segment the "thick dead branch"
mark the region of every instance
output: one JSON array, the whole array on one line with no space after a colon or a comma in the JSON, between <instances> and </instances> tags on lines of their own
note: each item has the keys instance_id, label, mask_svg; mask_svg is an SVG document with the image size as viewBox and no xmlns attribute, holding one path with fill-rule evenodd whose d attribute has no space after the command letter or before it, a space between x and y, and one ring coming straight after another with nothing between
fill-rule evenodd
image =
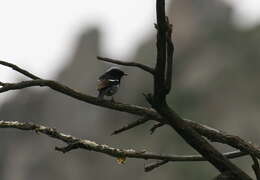
<instances>
[{"instance_id":1,"label":"thick dead branch","mask_svg":"<svg viewBox=\"0 0 260 180\"><path fill-rule=\"evenodd\" d=\"M241 138L238 136L232 135L220 130L204 125L203 124L192 121L193 120L184 119L189 125L190 126L195 129L198 133L202 135L212 142L216 142L229 145L230 146L240 150L241 151L249 153L247 154L252 154L258 158L260 158L260 148L258 145L251 143L253 142L246 141ZM150 129L151 133L155 133L154 132L157 128L161 127L166 124L161 123L157 123Z\"/></svg>"},{"instance_id":2,"label":"thick dead branch","mask_svg":"<svg viewBox=\"0 0 260 180\"><path fill-rule=\"evenodd\" d=\"M260 148L258 145L251 143L253 142L246 141L241 138L238 136L232 135L220 130L201 124L187 119L185 119L186 122L197 131L197 132L205 137L212 142L216 142L229 145L230 146L240 150L240 151L245 152L248 154L251 154L257 157L258 158L260 158ZM152 127L151 132L153 133L155 129L164 125L165 124L159 123L157 123Z\"/></svg>"},{"instance_id":3,"label":"thick dead branch","mask_svg":"<svg viewBox=\"0 0 260 180\"><path fill-rule=\"evenodd\" d=\"M141 107L139 106L117 103L109 101L104 100L100 100L95 97L89 96L78 92L72 89L60 84L53 81L38 79L36 80L29 81L25 81L18 83L10 84L12 83L2 83L3 88L0 88L0 92L5 92L11 90L20 89L35 86L47 86L57 91L77 99L83 101L96 105L105 107L113 109L130 113L138 115L147 115L147 116L152 118L153 119L159 120L161 119L160 115L153 110L153 109ZM219 138L223 136L221 134L220 137L216 136L216 132L212 131L212 128L208 128L208 129L195 123L198 132L203 133L205 136L216 137L215 139L223 143L231 143L229 142L224 142L222 141L226 138ZM253 151L259 152L259 150L257 149ZM192 122L191 122L186 123L192 125ZM212 132L209 135L208 132ZM222 133L217 134L218 135ZM193 124L194 126L194 121Z\"/></svg>"},{"instance_id":4,"label":"thick dead branch","mask_svg":"<svg viewBox=\"0 0 260 180\"><path fill-rule=\"evenodd\" d=\"M166 101L166 96L170 91L171 86L166 83L166 77L172 76L173 75L168 73L172 72L172 66L167 66L167 60L168 60L168 65L172 63L172 59L166 59L168 54L169 57L169 53L174 53L172 52L167 52L167 37L170 37L167 33L171 32L171 28L167 22L167 18L165 14L165 0L156 0L157 24L157 60L155 69L154 80L154 93L153 97L147 98L149 103L151 103L152 107L163 117L165 121L163 123L167 124L173 128L184 140L196 150L212 164L216 168L222 173L226 172L230 172L233 180L240 180L251 179L248 175L234 164L227 158L219 152L210 144L196 131L190 126L173 110L169 107ZM173 51L173 49L170 50Z\"/></svg>"},{"instance_id":5,"label":"thick dead branch","mask_svg":"<svg viewBox=\"0 0 260 180\"><path fill-rule=\"evenodd\" d=\"M161 104L165 103L166 94L167 94L165 86L165 74L167 59L166 53L167 53L167 35L168 28L166 20L165 11L165 0L156 0L156 5L157 25L155 26L157 30L157 40L156 44L157 48L157 55L155 71L154 78L154 90L153 101L155 101L157 105L157 106L161 106Z\"/></svg>"},{"instance_id":6,"label":"thick dead branch","mask_svg":"<svg viewBox=\"0 0 260 180\"><path fill-rule=\"evenodd\" d=\"M147 117L155 117L159 118L160 116L153 109L144 107L116 102L112 102L108 100L99 99L99 98L87 95L79 92L57 82L49 80L38 79L36 80L24 81L17 83L2 83L0 84L4 87L0 88L0 93L6 92L12 90L17 90L35 86L48 87L56 91L74 98L81 101L89 103L95 105L108 108L133 114L142 116L147 115Z\"/></svg>"},{"instance_id":7,"label":"thick dead branch","mask_svg":"<svg viewBox=\"0 0 260 180\"><path fill-rule=\"evenodd\" d=\"M131 149L120 149L111 147L107 145L97 144L96 142L84 139L77 138L57 131L56 129L44 126L31 123L23 123L16 121L0 121L0 128L13 128L28 131L34 131L38 133L44 134L52 138L60 140L68 144L65 148L55 148L63 152L67 152L71 150L80 148L81 149L85 149L90 151L94 151L109 155L116 158L121 157L132 158L143 159L147 160L148 159L160 160L175 161L173 162L180 161L206 161L203 157L199 155L188 155L184 156L178 155L165 155L152 153L145 150L138 151ZM247 154L236 151L229 153L230 158L240 157Z\"/></svg>"},{"instance_id":8,"label":"thick dead branch","mask_svg":"<svg viewBox=\"0 0 260 180\"><path fill-rule=\"evenodd\" d=\"M37 125L32 123L23 123L15 121L0 121L0 128L14 128L22 130L26 130L35 131L38 133L41 133L49 136L50 137L60 140L68 144L69 144L67 149L64 151L64 148L63 149L64 153L65 152L71 151L70 150L79 148L104 153L114 157L122 157L122 156L130 158L148 159L152 159L172 161L205 161L205 160L202 156L196 155L188 155L184 156L174 155L162 155L146 152L145 150L141 151L132 150L132 149L125 150L109 147L111 146L105 145L101 145L89 140L84 139L80 139L75 137L58 132L56 129L47 127L41 125ZM240 157L247 154L237 151L233 151L235 152L224 153L224 155L230 158L233 158ZM57 148L60 149L62 148Z\"/></svg>"},{"instance_id":9,"label":"thick dead branch","mask_svg":"<svg viewBox=\"0 0 260 180\"><path fill-rule=\"evenodd\" d=\"M250 142L244 140L238 136L231 135L223 131L212 128L208 126L193 122L194 121L188 120L186 118L186 122L189 122L191 126L192 127L198 132L209 140L213 142L219 142L217 143L227 144L241 151L246 152L249 154L251 154L259 158L260 158L260 147Z\"/></svg>"},{"instance_id":10,"label":"thick dead branch","mask_svg":"<svg viewBox=\"0 0 260 180\"><path fill-rule=\"evenodd\" d=\"M176 130L185 140L185 141L189 144L195 149L213 165L221 172L229 172L233 175L233 179L240 180L251 179L249 176L236 166L224 156L219 152L211 145L196 131L191 127L186 124L186 122L181 119L172 109L163 107L165 108L159 110L159 111L165 118L166 116L168 121L167 124L168 124Z\"/></svg>"},{"instance_id":11,"label":"thick dead branch","mask_svg":"<svg viewBox=\"0 0 260 180\"><path fill-rule=\"evenodd\" d=\"M255 164L253 167L257 175L259 174L259 164L255 157L260 157L259 148L245 141L238 137L232 136L208 127L189 121L183 119L172 109L168 105L166 101L166 96L170 93L171 87L174 46L171 39L172 28L165 14L165 0L156 0L157 23L156 27L157 31L157 60L155 70L143 64L129 62L122 62L117 60L99 57L97 59L127 66L135 66L154 75L154 95L150 94L146 96L148 101L154 109L104 100L78 92L68 87L53 81L42 79L10 63L0 61L0 64L12 68L16 71L32 79L31 81L24 81L17 83L6 83L0 82L0 93L13 90L36 86L46 86L56 91L77 99L91 104L129 113L139 115L148 119L153 119L161 123L167 124L171 127L190 145L203 156L194 156L190 157L154 154L146 151L138 151L130 149L120 149L111 147L107 145L102 145L88 140L76 138L72 136L61 133L52 128L28 123L11 122L5 121L0 121L0 128L15 128L25 130L32 130L63 141L68 145L60 148L58 147L55 149L62 152L68 152L75 149L85 149L90 151L94 151L106 154L118 158L127 158L150 159L161 160L156 164L151 165L150 170L158 167L170 161L187 161L186 157L190 161L207 160L220 171L222 175L227 175L229 179L242 180L250 180L251 178L244 172L230 161L226 155L217 151L203 136L207 137L210 141L214 141L228 144L242 151L239 155L251 154ZM122 129L128 129L137 126L145 121L141 120Z\"/></svg>"},{"instance_id":12,"label":"thick dead branch","mask_svg":"<svg viewBox=\"0 0 260 180\"><path fill-rule=\"evenodd\" d=\"M165 117L163 119L152 109L119 103L111 103L110 101L100 100L96 98L91 96L85 95L65 86L60 84L53 81L43 80L38 77L31 74L9 63L1 63L6 66L11 67L15 70L31 78L37 80L29 81L25 81L18 83L14 84L8 83L0 83L4 87L0 88L0 92L3 92L11 90L20 89L33 86L47 86L57 91L83 101L96 105L131 113L133 114L144 115L148 112L150 117L154 116L157 121L165 123L170 124L178 133L183 136L186 141L190 143L193 147L199 144L199 148L197 150L207 158L213 164L221 171L229 171L234 172L235 177L239 174L243 176L247 176L240 172L241 171L231 164L219 153L213 149L213 151L219 155L212 153L212 149L203 152L205 146L209 145L206 141L201 138L198 134L196 136L196 131L193 131L192 127L181 118L174 112L171 109L165 109L166 105L165 96L166 98L165 83L165 74L166 56L166 52L165 45L167 40L166 35L167 30L163 28L168 28L158 22L158 27L157 46L158 48L157 63L155 71L155 93L151 102L159 113ZM198 143L192 138L197 137ZM159 86L163 87L164 90L160 90ZM220 156L223 160L218 161ZM157 4L159 8L163 8L161 6ZM179 121L176 124L176 119ZM164 114L165 110L168 112ZM171 69L167 69L168 72ZM175 122L172 122L173 118ZM203 143L204 147L201 146ZM164 16L164 21L166 19ZM162 46L160 45L165 44ZM164 105L161 107L159 106Z\"/></svg>"},{"instance_id":13,"label":"thick dead branch","mask_svg":"<svg viewBox=\"0 0 260 180\"><path fill-rule=\"evenodd\" d=\"M154 74L154 69L150 67L149 66L134 62L124 62L119 60L108 58L98 56L97 59L108 62L120 65L128 66L137 67L143 70L152 74Z\"/></svg>"},{"instance_id":14,"label":"thick dead branch","mask_svg":"<svg viewBox=\"0 0 260 180\"><path fill-rule=\"evenodd\" d=\"M173 66L173 59L174 49L174 45L171 38L172 32L172 26L169 22L169 21L167 17L167 22L168 30L166 34L167 53L167 61L166 59L167 64L166 79L165 83L166 93L169 94L171 90L172 86Z\"/></svg>"},{"instance_id":15,"label":"thick dead branch","mask_svg":"<svg viewBox=\"0 0 260 180\"><path fill-rule=\"evenodd\" d=\"M95 97L83 94L63 85L54 81L44 80L39 80L25 81L18 83L2 83L3 87L0 89L0 93L5 92L11 90L23 89L24 88L36 86L47 86L57 91L79 100L92 104L112 109L119 111L127 112L132 114L139 115L143 116L144 115L152 119L158 120L162 117L152 109L139 106L126 104L104 100L101 100ZM251 143L245 141L238 137L227 134L219 130L188 120L185 120L188 126L190 126L196 130L199 133L207 138L212 141L230 145L242 151L249 152L247 153L253 154L259 158L260 158L260 152L259 148Z\"/></svg>"}]
</instances>

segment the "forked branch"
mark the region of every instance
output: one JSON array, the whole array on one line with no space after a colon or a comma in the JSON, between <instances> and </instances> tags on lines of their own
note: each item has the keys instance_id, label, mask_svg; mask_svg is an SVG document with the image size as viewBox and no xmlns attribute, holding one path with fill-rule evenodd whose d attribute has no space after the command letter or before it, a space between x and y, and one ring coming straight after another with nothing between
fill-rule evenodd
<instances>
[{"instance_id":1,"label":"forked branch","mask_svg":"<svg viewBox=\"0 0 260 180\"><path fill-rule=\"evenodd\" d=\"M157 59L155 69L142 64L130 62L124 62L113 59L98 57L101 60L126 66L134 66L152 74L154 77L154 94L146 95L147 99L153 108L149 108L128 104L103 100L92 96L81 93L57 82L42 79L19 67L10 63L0 61L0 64L9 67L33 80L24 81L17 83L8 83L0 82L0 93L12 90L16 90L36 86L45 86L78 100L86 102L95 105L129 113L141 116L146 118L122 128L118 131L123 131L141 124L149 119L157 121L162 124L166 124L175 129L178 134L189 144L203 156L185 156L161 155L150 153L146 151L142 151L119 149L104 145L98 144L92 141L76 138L72 136L61 133L52 128L42 126L28 123L24 123L4 121L0 121L0 128L15 128L25 130L32 130L66 142L67 146L55 149L63 152L67 152L79 148L103 153L118 158L128 158L151 159L159 160L161 161L149 166L151 170L170 161L194 161L207 160L223 174L228 175L230 179L243 180L250 180L251 178L244 172L230 161L228 154L223 154L216 150L204 137L208 138L209 140L230 145L242 151L240 152L231 152L232 155L239 153L238 157L247 154L255 155L253 157L260 157L260 153L259 148L243 140L214 129L182 118L167 104L166 97L170 92L172 87L172 72L174 45L171 39L172 27L168 19L165 14L165 0L156 0L157 22Z\"/></svg>"},{"instance_id":2,"label":"forked branch","mask_svg":"<svg viewBox=\"0 0 260 180\"><path fill-rule=\"evenodd\" d=\"M84 94L76 91L66 86L56 82L48 80L38 79L39 80L24 81L17 83L2 83L3 88L0 88L0 93L6 92L12 90L17 90L30 87L39 86L46 86L51 88L66 95L79 100L85 102L95 105L104 107L119 111L130 113L135 115L139 115L149 117L150 119L162 121L164 120L160 120L161 116L157 112L152 109L134 105L120 103L118 102L113 102L105 100L101 100L95 97ZM190 120L183 119L187 124L193 128L200 134L206 137L210 140L214 142L218 142L220 143L227 144L240 150L246 152L250 154L254 154L255 156L260 158L260 152L259 147L238 137L226 133L208 126L200 124ZM147 121L145 120L139 120L142 121ZM141 122L138 123L142 124Z\"/></svg>"},{"instance_id":3,"label":"forked branch","mask_svg":"<svg viewBox=\"0 0 260 180\"><path fill-rule=\"evenodd\" d=\"M227 158L218 151L208 142L193 128L182 119L174 110L170 108L166 101L166 95L170 93L171 87L170 83L172 74L172 65L173 48L170 39L172 30L169 24L168 19L165 14L165 0L156 0L157 23L156 27L157 31L157 60L155 69L154 80L154 93L151 98L151 95L147 96L148 101L157 112L162 116L164 121L159 121L160 123L164 123L172 127L183 139L203 156L216 168L222 173L230 172L230 179L239 180L251 179L247 174L234 164Z\"/></svg>"}]
</instances>

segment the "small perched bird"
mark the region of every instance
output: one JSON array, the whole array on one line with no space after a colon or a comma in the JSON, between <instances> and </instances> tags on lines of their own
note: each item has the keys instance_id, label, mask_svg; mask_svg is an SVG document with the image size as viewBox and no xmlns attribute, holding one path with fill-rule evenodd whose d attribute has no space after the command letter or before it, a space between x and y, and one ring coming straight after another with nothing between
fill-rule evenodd
<instances>
[{"instance_id":1,"label":"small perched bird","mask_svg":"<svg viewBox=\"0 0 260 180\"><path fill-rule=\"evenodd\" d=\"M99 77L99 82L97 86L97 90L99 91L98 98L99 98L103 99L105 95L106 96L112 96L112 99L110 100L114 101L113 96L117 91L120 85L120 82L122 77L128 75L123 72L123 71L116 67L111 67L113 68L108 69L104 74Z\"/></svg>"}]
</instances>

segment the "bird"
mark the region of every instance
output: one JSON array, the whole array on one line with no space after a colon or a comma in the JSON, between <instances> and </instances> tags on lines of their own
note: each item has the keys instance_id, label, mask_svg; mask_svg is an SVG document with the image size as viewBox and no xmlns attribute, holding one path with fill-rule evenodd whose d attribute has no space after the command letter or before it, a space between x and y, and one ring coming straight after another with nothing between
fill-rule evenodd
<instances>
[{"instance_id":1,"label":"bird","mask_svg":"<svg viewBox=\"0 0 260 180\"><path fill-rule=\"evenodd\" d=\"M104 96L112 96L111 101L114 101L113 96L118 90L118 89L120 85L121 79L123 76L127 76L127 74L123 72L123 71L116 67L111 67L103 74L99 77L99 81L97 86L98 94L98 98L100 99L104 99Z\"/></svg>"}]
</instances>

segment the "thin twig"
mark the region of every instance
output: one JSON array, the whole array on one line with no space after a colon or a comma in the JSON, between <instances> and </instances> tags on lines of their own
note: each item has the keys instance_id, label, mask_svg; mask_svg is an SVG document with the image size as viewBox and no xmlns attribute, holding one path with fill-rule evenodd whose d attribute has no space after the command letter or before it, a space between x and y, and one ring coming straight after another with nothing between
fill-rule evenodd
<instances>
[{"instance_id":1,"label":"thin twig","mask_svg":"<svg viewBox=\"0 0 260 180\"><path fill-rule=\"evenodd\" d=\"M160 161L146 165L145 166L144 170L145 168L145 172L149 172L155 169L156 168L157 168L163 165L168 163L170 161L167 160L163 160L165 161Z\"/></svg>"},{"instance_id":2,"label":"thin twig","mask_svg":"<svg viewBox=\"0 0 260 180\"><path fill-rule=\"evenodd\" d=\"M145 166L145 171L148 172L154 170L154 169L159 167L169 162L170 161L165 160L164 161L160 161L149 164ZM230 151L232 152L223 153L223 155L230 159L233 159L247 155L248 155L247 153L239 151Z\"/></svg>"},{"instance_id":3,"label":"thin twig","mask_svg":"<svg viewBox=\"0 0 260 180\"><path fill-rule=\"evenodd\" d=\"M4 66L9 67L18 72L30 78L35 80L36 79L40 79L40 78L33 74L21 68L14 64L4 61L0 61L0 64Z\"/></svg>"},{"instance_id":4,"label":"thin twig","mask_svg":"<svg viewBox=\"0 0 260 180\"><path fill-rule=\"evenodd\" d=\"M119 60L108 58L98 56L97 59L108 62L115 64L127 66L137 67L143 70L152 74L154 74L154 69L146 65L134 62L124 62Z\"/></svg>"},{"instance_id":5,"label":"thin twig","mask_svg":"<svg viewBox=\"0 0 260 180\"><path fill-rule=\"evenodd\" d=\"M159 123L161 122L154 124L152 128L150 130L151 135L152 134L159 128L165 125L164 123Z\"/></svg>"},{"instance_id":6,"label":"thin twig","mask_svg":"<svg viewBox=\"0 0 260 180\"><path fill-rule=\"evenodd\" d=\"M111 132L111 135L115 135L123 132L133 128L140 125L145 123L150 120L150 119L146 117L142 117L144 118L141 118L124 126L119 129L115 130L112 134Z\"/></svg>"}]
</instances>

